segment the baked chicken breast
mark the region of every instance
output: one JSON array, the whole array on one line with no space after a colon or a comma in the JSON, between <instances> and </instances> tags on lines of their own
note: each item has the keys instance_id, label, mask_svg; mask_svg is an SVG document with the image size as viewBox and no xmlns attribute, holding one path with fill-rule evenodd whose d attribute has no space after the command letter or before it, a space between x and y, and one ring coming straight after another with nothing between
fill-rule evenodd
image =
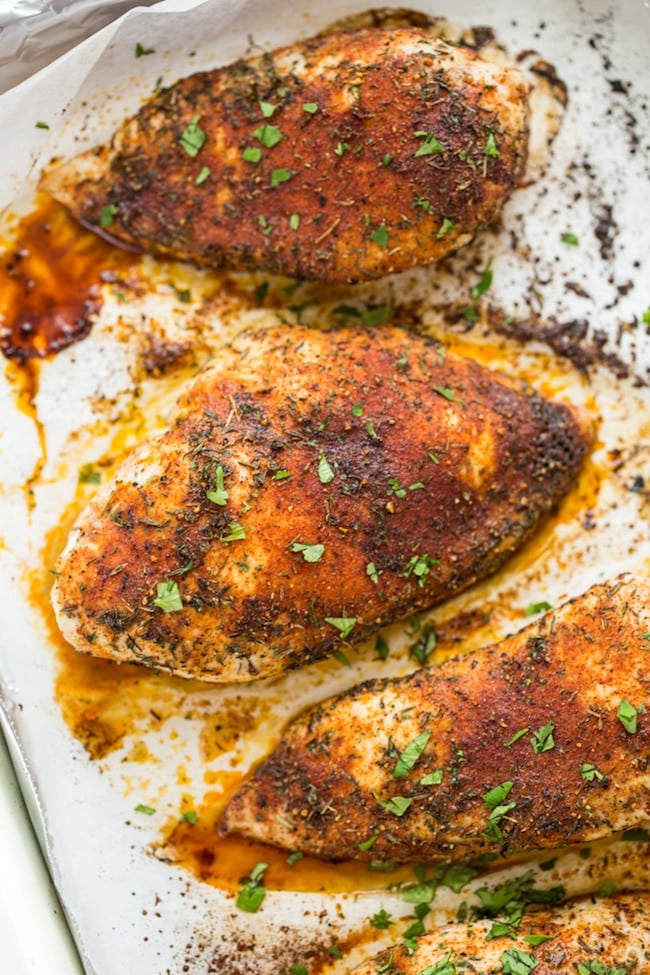
<instances>
[{"instance_id":1,"label":"baked chicken breast","mask_svg":"<svg viewBox=\"0 0 650 975\"><path fill-rule=\"evenodd\" d=\"M222 829L324 858L384 859L399 862L434 860L462 861L488 854L504 856L587 841L650 822L650 726L647 663L650 622L650 583L628 577L598 586L497 645L397 679L372 680L312 708L290 725L277 748L231 800L223 816Z\"/></svg>"},{"instance_id":2,"label":"baked chicken breast","mask_svg":"<svg viewBox=\"0 0 650 975\"><path fill-rule=\"evenodd\" d=\"M367 279L436 260L470 240L479 228L494 219L521 177L527 150L527 83L519 69L488 63L470 48L452 46L425 30L407 27L336 31L212 71L194 74L157 93L135 116L124 123L109 143L62 164L47 175L41 184L83 222L130 246L214 267L260 268L302 278L349 282Z\"/></svg>"},{"instance_id":3,"label":"baked chicken breast","mask_svg":"<svg viewBox=\"0 0 650 975\"><path fill-rule=\"evenodd\" d=\"M519 929L505 936L493 937L493 920L479 920L449 925L418 939L416 952L411 952L405 945L392 947L355 969L353 975L455 975L468 973L525 975L534 971L536 975L639 975L648 971L650 963L650 893L634 893L608 898L587 898L567 903L557 908L541 910L525 916Z\"/></svg>"},{"instance_id":4,"label":"baked chicken breast","mask_svg":"<svg viewBox=\"0 0 650 975\"><path fill-rule=\"evenodd\" d=\"M413 332L387 325L379 329L352 328L328 332L284 325L244 336L217 357L182 395L170 430L138 447L84 514L58 566L53 598L61 631L75 648L121 661L142 662L177 675L228 682L268 676L327 655L345 639L355 643L385 623L438 602L493 571L524 541L574 482L587 448L588 437L570 407L545 399Z\"/></svg>"}]
</instances>

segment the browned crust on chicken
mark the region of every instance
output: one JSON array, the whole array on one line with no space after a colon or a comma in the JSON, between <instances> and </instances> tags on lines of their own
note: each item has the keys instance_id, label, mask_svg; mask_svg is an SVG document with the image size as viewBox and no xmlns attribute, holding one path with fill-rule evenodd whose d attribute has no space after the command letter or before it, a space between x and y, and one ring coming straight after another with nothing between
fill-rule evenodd
<instances>
[{"instance_id":1,"label":"browned crust on chicken","mask_svg":"<svg viewBox=\"0 0 650 975\"><path fill-rule=\"evenodd\" d=\"M650 894L636 893L607 898L587 898L571 902L551 910L545 909L525 916L520 928L509 936L487 939L494 922L485 920L449 925L418 939L416 952L411 952L405 945L392 947L355 969L353 975L445 975L521 973L534 971L536 975L621 975L647 972L650 964ZM530 943L540 938L547 939L540 944Z\"/></svg>"},{"instance_id":2,"label":"browned crust on chicken","mask_svg":"<svg viewBox=\"0 0 650 975\"><path fill-rule=\"evenodd\" d=\"M436 859L463 860L487 854L510 855L525 851L588 841L650 821L650 720L645 710L650 701L647 682L650 622L650 583L629 578L591 588L586 594L497 645L400 679L372 680L315 707L290 725L277 748L228 804L222 828L284 847L327 858L385 859L401 861ZM420 735L429 735L411 770L396 776L400 756ZM409 807L400 814L381 805L398 798ZM625 715L634 711L634 730L618 716L622 701ZM440 780L428 784L425 778L435 772Z\"/></svg>"},{"instance_id":3,"label":"browned crust on chicken","mask_svg":"<svg viewBox=\"0 0 650 975\"><path fill-rule=\"evenodd\" d=\"M586 451L587 437L573 413L472 362L449 354L438 343L399 327L324 332L283 326L242 337L231 350L224 350L184 393L171 430L138 448L81 518L77 535L58 564L53 598L63 634L78 649L124 661L138 661L181 675L216 681L251 680L323 657L338 647L343 636L355 643L385 623L438 602L496 569L530 534L574 481ZM158 583L175 583L183 609L167 612L155 604ZM221 505L211 499L220 469L228 501ZM242 526L246 537L233 537L232 523Z\"/></svg>"},{"instance_id":4,"label":"browned crust on chicken","mask_svg":"<svg viewBox=\"0 0 650 975\"><path fill-rule=\"evenodd\" d=\"M433 261L470 240L478 229L494 219L520 178L525 161L527 140L527 85L520 70L488 63L470 48L452 46L417 28L372 29L334 32L209 72L197 73L158 93L116 133L111 143L63 164L45 177L42 186L67 205L79 219L125 243L213 267L262 268L298 277L336 281L359 281ZM194 135L182 142L189 126Z\"/></svg>"}]
</instances>

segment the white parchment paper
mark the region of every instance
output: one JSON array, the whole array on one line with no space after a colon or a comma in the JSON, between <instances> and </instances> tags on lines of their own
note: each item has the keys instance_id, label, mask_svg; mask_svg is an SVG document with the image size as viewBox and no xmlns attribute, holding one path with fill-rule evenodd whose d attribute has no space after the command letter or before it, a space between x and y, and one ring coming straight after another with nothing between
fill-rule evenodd
<instances>
[{"instance_id":1,"label":"white parchment paper","mask_svg":"<svg viewBox=\"0 0 650 975\"><path fill-rule=\"evenodd\" d=\"M25 595L25 573L39 561L43 540L70 498L75 473L61 474L62 459L74 458L73 437L92 418L91 397L129 395L129 364L112 344L108 319L89 339L44 366L37 406L50 450L32 506L25 498L25 484L37 465L41 447L30 417L18 410L8 380L0 381L2 475L0 599L4 609L0 645L0 686L7 724L18 745L51 868L89 975L201 973L276 975L301 958L297 944L337 945L381 907L406 914L401 898L382 890L362 896L270 893L259 915L244 917L226 896L149 853L159 838L160 820L133 822L134 797L124 787L124 751L102 763L93 763L65 726L53 695L56 666L43 625ZM648 401L649 339L641 318L650 305L649 132L646 101L650 96L650 11L638 0L550 1L544 5L496 0L479 5L464 0L413 0L411 8L448 17L462 26L488 23L511 53L533 49L555 65L569 87L570 105L545 179L518 192L506 210L503 227L473 251L477 267L494 253L494 300L517 316L530 312L558 323L585 321L585 343L599 342L631 367L629 379L595 367L598 406L606 416L604 453L618 445L632 465L628 473L650 478L648 444L628 442ZM148 9L135 8L0 98L0 128L6 140L0 154L0 207L13 213L28 208L40 170L52 157L67 156L107 139L121 119L135 110L160 78L166 85L183 75L312 34L341 16L369 7L359 0L256 2L252 0L167 0ZM613 516L610 534L597 534L572 566L547 565L546 595L555 602L622 568L649 571L650 543L638 524L647 514L642 495L630 495ZM357 290L356 297L453 296L460 279L452 273L411 275ZM174 778L179 746L164 737L149 744L157 758L152 787L171 811L178 807L179 788ZM277 705L269 734L275 734L297 703L324 695L315 676L269 691ZM565 864L568 891L595 886L606 874L576 857ZM363 659L348 672L328 680L328 693L373 672ZM454 912L460 899L444 895L429 920L435 922ZM609 211L614 228L608 249L596 230ZM542 342L532 343L530 374L548 351ZM195 755L191 732L177 721L183 748ZM568 231L578 236L581 246L562 250L560 236ZM609 858L624 864L634 844L627 844ZM134 58L136 43L155 49L151 56ZM352 961L332 959L332 971L346 972ZM259 740L250 750L250 762L264 752ZM530 595L521 581L521 602ZM237 704L246 708L246 691Z\"/></svg>"}]
</instances>

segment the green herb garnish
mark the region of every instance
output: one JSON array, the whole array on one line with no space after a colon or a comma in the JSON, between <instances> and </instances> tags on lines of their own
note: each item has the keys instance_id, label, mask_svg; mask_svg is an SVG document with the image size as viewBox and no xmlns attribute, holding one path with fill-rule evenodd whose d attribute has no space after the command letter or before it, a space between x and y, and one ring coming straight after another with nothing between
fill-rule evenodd
<instances>
[{"instance_id":1,"label":"green herb garnish","mask_svg":"<svg viewBox=\"0 0 650 975\"><path fill-rule=\"evenodd\" d=\"M257 164L262 159L262 150L258 147L248 146L243 149L242 156L245 161Z\"/></svg>"},{"instance_id":2,"label":"green herb garnish","mask_svg":"<svg viewBox=\"0 0 650 975\"><path fill-rule=\"evenodd\" d=\"M396 765L393 771L393 777L406 777L413 768L424 751L431 736L431 731L424 731L417 735L405 748L400 754Z\"/></svg>"},{"instance_id":3,"label":"green herb garnish","mask_svg":"<svg viewBox=\"0 0 650 975\"><path fill-rule=\"evenodd\" d=\"M282 135L278 128L268 123L265 123L252 132L252 137L258 139L265 148L272 148L282 140Z\"/></svg>"},{"instance_id":4,"label":"green herb garnish","mask_svg":"<svg viewBox=\"0 0 650 975\"><path fill-rule=\"evenodd\" d=\"M329 484L334 478L334 473L324 454L322 454L319 459L318 466L318 473L319 481L323 484Z\"/></svg>"},{"instance_id":5,"label":"green herb garnish","mask_svg":"<svg viewBox=\"0 0 650 975\"><path fill-rule=\"evenodd\" d=\"M229 493L224 486L224 470L222 465L218 465L215 474L215 489L207 492L206 495L207 499L217 505L222 506L227 504Z\"/></svg>"},{"instance_id":6,"label":"green herb garnish","mask_svg":"<svg viewBox=\"0 0 650 975\"><path fill-rule=\"evenodd\" d=\"M249 913L256 913L264 900L266 895L266 891L263 884L263 875L268 866L266 862L258 862L252 870L249 876L245 881L236 899L236 906L241 909Z\"/></svg>"},{"instance_id":7,"label":"green herb garnish","mask_svg":"<svg viewBox=\"0 0 650 975\"><path fill-rule=\"evenodd\" d=\"M177 583L173 580L169 580L157 583L157 593L156 597L153 601L154 605L167 613L178 611L183 609L183 605Z\"/></svg>"},{"instance_id":8,"label":"green herb garnish","mask_svg":"<svg viewBox=\"0 0 650 975\"><path fill-rule=\"evenodd\" d=\"M274 187L283 183L291 179L293 175L292 171L286 168L273 169L271 175L271 186Z\"/></svg>"},{"instance_id":9,"label":"green herb garnish","mask_svg":"<svg viewBox=\"0 0 650 975\"><path fill-rule=\"evenodd\" d=\"M477 300L489 290L493 280L493 274L490 260L487 264L478 283L472 287L470 293L473 300Z\"/></svg>"},{"instance_id":10,"label":"green herb garnish","mask_svg":"<svg viewBox=\"0 0 650 975\"><path fill-rule=\"evenodd\" d=\"M109 227L113 222L118 210L118 206L115 204L107 204L102 210L100 214L100 218L99 222L101 227Z\"/></svg>"},{"instance_id":11,"label":"green herb garnish","mask_svg":"<svg viewBox=\"0 0 650 975\"><path fill-rule=\"evenodd\" d=\"M500 156L500 152L497 145L495 138L492 132L490 132L487 138L484 149L484 156L495 157L495 158Z\"/></svg>"},{"instance_id":12,"label":"green herb garnish","mask_svg":"<svg viewBox=\"0 0 650 975\"><path fill-rule=\"evenodd\" d=\"M550 722L535 731L530 740L534 753L539 754L551 750L556 746L553 737L554 724Z\"/></svg>"},{"instance_id":13,"label":"green herb garnish","mask_svg":"<svg viewBox=\"0 0 650 975\"><path fill-rule=\"evenodd\" d=\"M422 138L425 140L414 154L415 158L440 153L444 151L444 147L435 136L433 133L428 133L424 131L418 131L414 133L416 138Z\"/></svg>"},{"instance_id":14,"label":"green herb garnish","mask_svg":"<svg viewBox=\"0 0 650 975\"><path fill-rule=\"evenodd\" d=\"M637 730L637 717L638 713L637 709L626 700L624 698L620 703L617 712L617 716L625 729L630 734L634 734Z\"/></svg>"},{"instance_id":15,"label":"green herb garnish","mask_svg":"<svg viewBox=\"0 0 650 975\"><path fill-rule=\"evenodd\" d=\"M580 773L583 779L588 782L596 781L601 781L604 779L604 775L598 770L596 766L591 763L582 763L580 766Z\"/></svg>"},{"instance_id":16,"label":"green herb garnish","mask_svg":"<svg viewBox=\"0 0 650 975\"><path fill-rule=\"evenodd\" d=\"M392 797L386 800L381 799L372 791L372 795L379 804L381 806L398 817L403 816L412 804L413 799L409 797L397 796Z\"/></svg>"},{"instance_id":17,"label":"green herb garnish","mask_svg":"<svg viewBox=\"0 0 650 975\"><path fill-rule=\"evenodd\" d=\"M342 637L346 638L350 633L354 627L357 621L356 617L352 618L344 617L337 618L335 617L326 617L325 622L333 626L340 632Z\"/></svg>"},{"instance_id":18,"label":"green herb garnish","mask_svg":"<svg viewBox=\"0 0 650 975\"><path fill-rule=\"evenodd\" d=\"M290 547L293 552L302 553L304 560L310 563L316 563L321 560L325 550L325 546L322 544L305 544L297 542L293 542Z\"/></svg>"},{"instance_id":19,"label":"green herb garnish","mask_svg":"<svg viewBox=\"0 0 650 975\"><path fill-rule=\"evenodd\" d=\"M201 115L195 115L181 136L179 142L190 157L196 157L204 144L206 137L205 132L200 128L199 123Z\"/></svg>"}]
</instances>

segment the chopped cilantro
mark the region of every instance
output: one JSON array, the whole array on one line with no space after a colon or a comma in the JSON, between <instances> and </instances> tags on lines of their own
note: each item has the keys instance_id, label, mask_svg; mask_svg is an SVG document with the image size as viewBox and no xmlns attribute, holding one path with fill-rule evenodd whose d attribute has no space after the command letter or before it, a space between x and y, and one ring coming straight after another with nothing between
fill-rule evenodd
<instances>
[{"instance_id":1,"label":"chopped cilantro","mask_svg":"<svg viewBox=\"0 0 650 975\"><path fill-rule=\"evenodd\" d=\"M243 525L232 521L229 526L227 533L221 536L221 540L225 542L230 542L238 540L242 540L246 538L246 531Z\"/></svg>"},{"instance_id":2,"label":"chopped cilantro","mask_svg":"<svg viewBox=\"0 0 650 975\"><path fill-rule=\"evenodd\" d=\"M504 747L509 747L528 733L529 729L530 728L526 727L516 732L508 741L504 743Z\"/></svg>"},{"instance_id":3,"label":"chopped cilantro","mask_svg":"<svg viewBox=\"0 0 650 975\"><path fill-rule=\"evenodd\" d=\"M252 137L256 138L265 148L272 148L282 140L282 135L278 128L268 123L265 123L252 132Z\"/></svg>"},{"instance_id":4,"label":"chopped cilantro","mask_svg":"<svg viewBox=\"0 0 650 975\"><path fill-rule=\"evenodd\" d=\"M366 566L366 573L373 583L378 584L379 580L380 571L378 571L376 567L374 562L369 562Z\"/></svg>"},{"instance_id":5,"label":"chopped cilantro","mask_svg":"<svg viewBox=\"0 0 650 975\"><path fill-rule=\"evenodd\" d=\"M414 738L405 748L400 754L396 765L393 771L393 777L406 777L413 768L424 751L431 736L431 731L423 731Z\"/></svg>"},{"instance_id":6,"label":"chopped cilantro","mask_svg":"<svg viewBox=\"0 0 650 975\"><path fill-rule=\"evenodd\" d=\"M258 862L251 871L250 875L245 881L236 898L236 907L249 913L256 913L264 900L266 895L266 891L263 884L263 875L268 866L266 862Z\"/></svg>"},{"instance_id":7,"label":"chopped cilantro","mask_svg":"<svg viewBox=\"0 0 650 975\"><path fill-rule=\"evenodd\" d=\"M178 586L175 580L169 580L157 583L157 593L156 597L153 601L154 605L167 613L182 610L183 605Z\"/></svg>"},{"instance_id":8,"label":"chopped cilantro","mask_svg":"<svg viewBox=\"0 0 650 975\"><path fill-rule=\"evenodd\" d=\"M550 611L553 607L548 601L541 601L536 603L532 603L528 605L525 611L525 616L530 616Z\"/></svg>"},{"instance_id":9,"label":"chopped cilantro","mask_svg":"<svg viewBox=\"0 0 650 975\"><path fill-rule=\"evenodd\" d=\"M379 930L384 930L388 929L392 921L392 915L381 908L380 911L373 915L370 919L370 925Z\"/></svg>"},{"instance_id":10,"label":"chopped cilantro","mask_svg":"<svg viewBox=\"0 0 650 975\"><path fill-rule=\"evenodd\" d=\"M357 621L356 617L326 617L325 622L333 626L340 632L342 637L345 638L350 634Z\"/></svg>"},{"instance_id":11,"label":"chopped cilantro","mask_svg":"<svg viewBox=\"0 0 650 975\"><path fill-rule=\"evenodd\" d=\"M568 232L561 235L561 241L566 244L573 246L579 246L579 237L573 233Z\"/></svg>"},{"instance_id":12,"label":"chopped cilantro","mask_svg":"<svg viewBox=\"0 0 650 975\"><path fill-rule=\"evenodd\" d=\"M484 149L484 156L495 157L495 158L500 156L500 152L497 145L495 138L492 132L490 132L487 137Z\"/></svg>"},{"instance_id":13,"label":"chopped cilantro","mask_svg":"<svg viewBox=\"0 0 650 975\"><path fill-rule=\"evenodd\" d=\"M262 156L262 152L260 148L252 146L246 146L243 151L242 156L245 161L257 164L261 160Z\"/></svg>"},{"instance_id":14,"label":"chopped cilantro","mask_svg":"<svg viewBox=\"0 0 650 975\"><path fill-rule=\"evenodd\" d=\"M418 973L418 975L457 975L457 968L452 959L454 953L448 952L445 956L434 963L427 966Z\"/></svg>"},{"instance_id":15,"label":"chopped cilantro","mask_svg":"<svg viewBox=\"0 0 650 975\"><path fill-rule=\"evenodd\" d=\"M530 740L534 753L539 754L551 750L555 747L555 742L553 736L554 724L550 722L535 731Z\"/></svg>"},{"instance_id":16,"label":"chopped cilantro","mask_svg":"<svg viewBox=\"0 0 650 975\"><path fill-rule=\"evenodd\" d=\"M197 824L198 820L198 815L196 811L192 810L187 810L189 811L184 812L182 817L183 821L191 825Z\"/></svg>"},{"instance_id":17,"label":"chopped cilantro","mask_svg":"<svg viewBox=\"0 0 650 975\"><path fill-rule=\"evenodd\" d=\"M492 809L497 808L508 796L514 784L512 781L505 781L487 792L483 797L484 804Z\"/></svg>"},{"instance_id":18,"label":"chopped cilantro","mask_svg":"<svg viewBox=\"0 0 650 975\"><path fill-rule=\"evenodd\" d=\"M192 119L179 139L180 144L190 157L196 157L204 144L206 139L205 132L200 128L199 123L201 116L197 114Z\"/></svg>"},{"instance_id":19,"label":"chopped cilantro","mask_svg":"<svg viewBox=\"0 0 650 975\"><path fill-rule=\"evenodd\" d=\"M303 111L308 114L313 114L317 113L319 109L319 105L314 102L308 103L303 103Z\"/></svg>"},{"instance_id":20,"label":"chopped cilantro","mask_svg":"<svg viewBox=\"0 0 650 975\"><path fill-rule=\"evenodd\" d=\"M361 314L361 319L364 325L376 325L381 324L391 316L393 310L392 305L388 304L386 305L378 306L364 310Z\"/></svg>"},{"instance_id":21,"label":"chopped cilantro","mask_svg":"<svg viewBox=\"0 0 650 975\"><path fill-rule=\"evenodd\" d=\"M628 975L628 968L619 966L608 966L604 963L596 959L577 964L577 975Z\"/></svg>"},{"instance_id":22,"label":"chopped cilantro","mask_svg":"<svg viewBox=\"0 0 650 975\"><path fill-rule=\"evenodd\" d=\"M531 972L538 966L539 962L533 955L516 948L512 948L502 952L501 959L502 971L507 975L527 975Z\"/></svg>"},{"instance_id":23,"label":"chopped cilantro","mask_svg":"<svg viewBox=\"0 0 650 975\"><path fill-rule=\"evenodd\" d=\"M222 506L227 504L229 493L224 486L224 470L222 465L218 465L215 474L215 489L207 492L206 496L208 500L217 505Z\"/></svg>"},{"instance_id":24,"label":"chopped cilantro","mask_svg":"<svg viewBox=\"0 0 650 975\"><path fill-rule=\"evenodd\" d=\"M111 225L118 210L118 206L115 204L107 204L102 210L100 214L100 218L99 222L101 227L107 227Z\"/></svg>"},{"instance_id":25,"label":"chopped cilantro","mask_svg":"<svg viewBox=\"0 0 650 975\"><path fill-rule=\"evenodd\" d=\"M434 391L446 399L450 401L456 401L456 396L454 390L447 387L443 387L434 385L433 387Z\"/></svg>"},{"instance_id":26,"label":"chopped cilantro","mask_svg":"<svg viewBox=\"0 0 650 975\"><path fill-rule=\"evenodd\" d=\"M35 123L35 127L40 129L49 130L50 127L48 123L44 121L38 121Z\"/></svg>"},{"instance_id":27,"label":"chopped cilantro","mask_svg":"<svg viewBox=\"0 0 650 975\"><path fill-rule=\"evenodd\" d=\"M432 558L427 554L423 553L424 554L412 556L408 563L406 568L402 575L407 578L413 575L417 578L418 584L422 588L426 583L426 578L431 568L440 565L440 560Z\"/></svg>"},{"instance_id":28,"label":"chopped cilantro","mask_svg":"<svg viewBox=\"0 0 650 975\"><path fill-rule=\"evenodd\" d=\"M155 53L155 49L151 48L146 48L141 44L138 41L135 46L135 57L138 58L145 56L151 55Z\"/></svg>"},{"instance_id":29,"label":"chopped cilantro","mask_svg":"<svg viewBox=\"0 0 650 975\"><path fill-rule=\"evenodd\" d=\"M425 140L414 154L415 157L425 156L444 152L444 146L436 137L433 133L428 133L424 131L419 131L414 133L417 138L422 138Z\"/></svg>"},{"instance_id":30,"label":"chopped cilantro","mask_svg":"<svg viewBox=\"0 0 650 975\"><path fill-rule=\"evenodd\" d=\"M290 215L289 222L290 228L293 230L297 230L300 224L300 215L297 213L293 213Z\"/></svg>"},{"instance_id":31,"label":"chopped cilantro","mask_svg":"<svg viewBox=\"0 0 650 975\"><path fill-rule=\"evenodd\" d=\"M271 186L274 187L291 179L293 175L292 171L286 168L273 169L271 175Z\"/></svg>"},{"instance_id":32,"label":"chopped cilantro","mask_svg":"<svg viewBox=\"0 0 650 975\"><path fill-rule=\"evenodd\" d=\"M325 546L322 544L305 544L297 542L293 542L290 547L293 552L302 553L304 560L310 563L316 563L321 560L325 550Z\"/></svg>"},{"instance_id":33,"label":"chopped cilantro","mask_svg":"<svg viewBox=\"0 0 650 975\"><path fill-rule=\"evenodd\" d=\"M80 484L99 483L101 482L102 476L101 472L95 468L91 463L86 463L79 469L78 476L78 481Z\"/></svg>"},{"instance_id":34,"label":"chopped cilantro","mask_svg":"<svg viewBox=\"0 0 650 975\"><path fill-rule=\"evenodd\" d=\"M437 638L435 630L430 622L426 622L422 628L419 636L416 642L409 649L410 654L423 666L427 661L437 644Z\"/></svg>"},{"instance_id":35,"label":"chopped cilantro","mask_svg":"<svg viewBox=\"0 0 650 975\"><path fill-rule=\"evenodd\" d=\"M441 783L443 779L444 771L443 769L436 769L426 774L419 780L419 784L425 786L442 784Z\"/></svg>"},{"instance_id":36,"label":"chopped cilantro","mask_svg":"<svg viewBox=\"0 0 650 975\"><path fill-rule=\"evenodd\" d=\"M413 799L409 797L397 796L384 800L379 797L373 792L372 795L379 804L381 806L398 817L403 816L412 804Z\"/></svg>"},{"instance_id":37,"label":"chopped cilantro","mask_svg":"<svg viewBox=\"0 0 650 975\"><path fill-rule=\"evenodd\" d=\"M583 779L588 782L591 782L595 780L602 781L605 775L598 770L596 766L591 763L582 763L580 766L580 773Z\"/></svg>"},{"instance_id":38,"label":"chopped cilantro","mask_svg":"<svg viewBox=\"0 0 650 975\"><path fill-rule=\"evenodd\" d=\"M329 484L334 478L334 473L324 454L321 453L318 464L318 473L319 481L323 484Z\"/></svg>"},{"instance_id":39,"label":"chopped cilantro","mask_svg":"<svg viewBox=\"0 0 650 975\"><path fill-rule=\"evenodd\" d=\"M638 713L637 709L626 700L624 698L620 703L617 712L617 716L625 729L630 734L634 734L637 730L637 717Z\"/></svg>"},{"instance_id":40,"label":"chopped cilantro","mask_svg":"<svg viewBox=\"0 0 650 975\"><path fill-rule=\"evenodd\" d=\"M277 110L278 106L266 101L260 100L259 104L262 114L264 118L268 118L272 117L276 110Z\"/></svg>"},{"instance_id":41,"label":"chopped cilantro","mask_svg":"<svg viewBox=\"0 0 650 975\"><path fill-rule=\"evenodd\" d=\"M493 273L490 260L487 264L478 283L472 287L470 293L473 300L477 300L489 290L493 280Z\"/></svg>"},{"instance_id":42,"label":"chopped cilantro","mask_svg":"<svg viewBox=\"0 0 650 975\"><path fill-rule=\"evenodd\" d=\"M479 871L474 867L463 864L452 864L446 870L440 880L441 885L445 886L458 893L472 880L478 875Z\"/></svg>"},{"instance_id":43,"label":"chopped cilantro","mask_svg":"<svg viewBox=\"0 0 650 975\"><path fill-rule=\"evenodd\" d=\"M445 236L448 232L452 230L455 225L455 222L445 217L441 225L436 234L436 238L440 239Z\"/></svg>"},{"instance_id":44,"label":"chopped cilantro","mask_svg":"<svg viewBox=\"0 0 650 975\"><path fill-rule=\"evenodd\" d=\"M379 835L379 831L375 831L368 839L357 844L358 848L361 852L366 852L372 848L377 839Z\"/></svg>"},{"instance_id":45,"label":"chopped cilantro","mask_svg":"<svg viewBox=\"0 0 650 975\"><path fill-rule=\"evenodd\" d=\"M381 247L385 249L388 245L388 232L385 225L382 225L371 232L370 239L377 243Z\"/></svg>"},{"instance_id":46,"label":"chopped cilantro","mask_svg":"<svg viewBox=\"0 0 650 975\"><path fill-rule=\"evenodd\" d=\"M195 180L195 185L201 185L207 181L211 174L210 167L204 166L198 175Z\"/></svg>"},{"instance_id":47,"label":"chopped cilantro","mask_svg":"<svg viewBox=\"0 0 650 975\"><path fill-rule=\"evenodd\" d=\"M375 652L380 660L386 660L390 653L390 649L389 645L381 635L378 635L375 640Z\"/></svg>"},{"instance_id":48,"label":"chopped cilantro","mask_svg":"<svg viewBox=\"0 0 650 975\"><path fill-rule=\"evenodd\" d=\"M156 809L155 808L145 804L139 804L135 806L135 811L142 814L150 816L156 813Z\"/></svg>"}]
</instances>

